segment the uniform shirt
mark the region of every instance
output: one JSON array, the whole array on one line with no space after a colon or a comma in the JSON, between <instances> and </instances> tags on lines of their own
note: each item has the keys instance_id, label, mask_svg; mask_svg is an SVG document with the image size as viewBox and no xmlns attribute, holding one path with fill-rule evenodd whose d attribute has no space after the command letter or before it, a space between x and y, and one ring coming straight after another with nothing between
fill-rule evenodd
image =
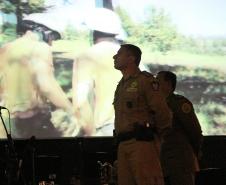
<instances>
[{"instance_id":1,"label":"uniform shirt","mask_svg":"<svg viewBox=\"0 0 226 185\"><path fill-rule=\"evenodd\" d=\"M152 118L152 112L156 113L155 114L156 124L155 126L160 132L171 125L171 113L165 101L161 95L153 77L150 73L146 72L140 72L139 72L132 76L126 79L122 78L118 85L116 90L114 99L115 117L115 130L116 134L122 133L130 131L133 131L133 124L137 122L143 124L149 122Z\"/></svg>"},{"instance_id":2,"label":"uniform shirt","mask_svg":"<svg viewBox=\"0 0 226 185\"><path fill-rule=\"evenodd\" d=\"M202 140L202 132L200 124L196 115L192 104L188 99L183 96L174 94L172 94L167 98L167 102L173 113L173 129L178 130L182 130L186 136L186 139L188 139L194 150L197 153L200 148L200 147Z\"/></svg>"},{"instance_id":3,"label":"uniform shirt","mask_svg":"<svg viewBox=\"0 0 226 185\"><path fill-rule=\"evenodd\" d=\"M188 99L183 96L174 94L173 93L167 97L167 102L169 106L173 113L173 120L172 129L165 135L163 143L161 149L161 158L163 170L165 175L169 175L169 174L183 171L186 172L194 172L199 169L198 164L197 158L196 156L200 148L202 140L202 133L200 125L196 115L192 103Z\"/></svg>"}]
</instances>

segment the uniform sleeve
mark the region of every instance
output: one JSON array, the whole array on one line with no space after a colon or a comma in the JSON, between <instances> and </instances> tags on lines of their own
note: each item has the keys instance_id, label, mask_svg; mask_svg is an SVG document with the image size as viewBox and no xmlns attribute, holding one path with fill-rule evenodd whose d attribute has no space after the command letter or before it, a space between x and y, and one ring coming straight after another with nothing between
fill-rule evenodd
<instances>
[{"instance_id":1,"label":"uniform sleeve","mask_svg":"<svg viewBox=\"0 0 226 185\"><path fill-rule=\"evenodd\" d=\"M145 93L150 111L151 111L154 113L154 117L156 125L155 126L157 130L160 134L164 134L164 133L167 129L171 128L172 124L172 113L167 104L165 99L162 95L158 87L158 86L152 76L147 82L146 82L144 91Z\"/></svg>"},{"instance_id":2,"label":"uniform sleeve","mask_svg":"<svg viewBox=\"0 0 226 185\"><path fill-rule=\"evenodd\" d=\"M198 154L200 149L203 137L202 136L202 132L200 124L198 119L195 113L193 106L191 102L185 99L181 99L183 100L180 100L177 109L177 111L174 116L177 121L181 123L184 130L193 148L195 153Z\"/></svg>"}]
</instances>

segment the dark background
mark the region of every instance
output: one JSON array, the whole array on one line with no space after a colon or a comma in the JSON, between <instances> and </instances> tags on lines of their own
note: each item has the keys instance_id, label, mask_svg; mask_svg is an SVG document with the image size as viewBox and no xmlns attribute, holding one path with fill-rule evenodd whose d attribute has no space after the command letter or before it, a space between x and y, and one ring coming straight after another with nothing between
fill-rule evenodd
<instances>
[{"instance_id":1,"label":"dark background","mask_svg":"<svg viewBox=\"0 0 226 185\"><path fill-rule=\"evenodd\" d=\"M28 140L15 140L14 143L15 149L19 159L23 159L22 172L24 179L32 185L33 176L36 184L43 180L49 180L49 175L56 175L55 183L62 185L69 185L73 177L79 177L82 185L100 185L99 176L99 168L97 161L113 163L116 158L116 149L113 144L113 137L90 137L86 138L82 138L47 139L37 140L30 139ZM203 155L200 162L201 170L197 177L197 185L211 185L226 184L226 136L205 136L203 146ZM5 185L5 178L4 173L7 162L6 147L8 144L7 140L0 140L0 159L1 163L0 166L1 178L0 185ZM32 154L34 154L34 158L32 158Z\"/></svg>"}]
</instances>

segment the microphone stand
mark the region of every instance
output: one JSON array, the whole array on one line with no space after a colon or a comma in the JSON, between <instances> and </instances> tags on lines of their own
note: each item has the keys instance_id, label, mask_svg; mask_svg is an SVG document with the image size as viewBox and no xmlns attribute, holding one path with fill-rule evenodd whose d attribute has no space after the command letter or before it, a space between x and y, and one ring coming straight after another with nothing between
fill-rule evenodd
<instances>
[{"instance_id":1,"label":"microphone stand","mask_svg":"<svg viewBox=\"0 0 226 185\"><path fill-rule=\"evenodd\" d=\"M26 181L27 181L29 185L36 185L35 170L35 162L36 154L36 150L34 144L35 146L35 138L36 140L35 136L32 136L28 141L27 146L26 144L24 151L23 150L22 160L23 158L26 164L26 158L27 159L31 160L29 161L31 162L26 165L30 165L28 166L31 167L31 171L30 169L28 173L28 171L22 174L23 176L25 173L26 177ZM27 168L26 170L28 170Z\"/></svg>"},{"instance_id":2,"label":"microphone stand","mask_svg":"<svg viewBox=\"0 0 226 185\"><path fill-rule=\"evenodd\" d=\"M19 181L20 172L19 169L19 163L17 158L17 154L15 149L13 140L10 133L8 133L6 126L2 117L1 110L0 108L0 114L1 120L3 124L7 137L8 144L6 152L7 152L7 162L6 169L7 185L17 185ZM8 112L9 114L9 111Z\"/></svg>"}]
</instances>

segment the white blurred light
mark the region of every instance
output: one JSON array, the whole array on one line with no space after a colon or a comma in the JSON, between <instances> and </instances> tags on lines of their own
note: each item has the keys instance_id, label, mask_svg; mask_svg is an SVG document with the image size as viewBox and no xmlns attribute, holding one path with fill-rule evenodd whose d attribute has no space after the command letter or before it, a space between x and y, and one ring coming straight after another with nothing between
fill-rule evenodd
<instances>
[{"instance_id":1,"label":"white blurred light","mask_svg":"<svg viewBox=\"0 0 226 185\"><path fill-rule=\"evenodd\" d=\"M114 34L118 34L121 33L122 28L121 21L118 15L114 12L108 9L102 8L95 8L88 13L85 19L85 22L89 29L100 31L102 32Z\"/></svg>"}]
</instances>

